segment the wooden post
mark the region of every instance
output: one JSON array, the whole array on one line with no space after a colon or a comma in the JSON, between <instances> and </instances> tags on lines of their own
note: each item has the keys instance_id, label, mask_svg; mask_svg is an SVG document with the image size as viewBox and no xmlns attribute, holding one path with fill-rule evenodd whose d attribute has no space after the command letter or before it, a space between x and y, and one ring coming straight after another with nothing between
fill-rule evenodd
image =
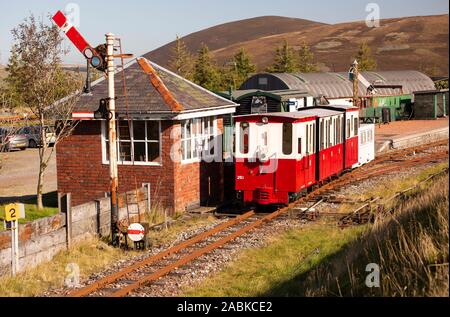
<instances>
[{"instance_id":1,"label":"wooden post","mask_svg":"<svg viewBox=\"0 0 450 317\"><path fill-rule=\"evenodd\" d=\"M70 248L72 244L72 220L71 199L71 193L67 193L69 194L58 194L59 206L60 212L66 214L66 233L67 249L71 249Z\"/></svg>"}]
</instances>

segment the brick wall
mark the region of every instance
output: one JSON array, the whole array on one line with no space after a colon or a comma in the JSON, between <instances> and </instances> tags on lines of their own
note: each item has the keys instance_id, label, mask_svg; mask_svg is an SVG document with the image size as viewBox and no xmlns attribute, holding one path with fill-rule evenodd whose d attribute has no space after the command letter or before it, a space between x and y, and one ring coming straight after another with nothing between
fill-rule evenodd
<instances>
[{"instance_id":1,"label":"brick wall","mask_svg":"<svg viewBox=\"0 0 450 317\"><path fill-rule=\"evenodd\" d=\"M201 204L211 204L221 201L223 196L223 163L199 163L187 164L175 163L171 158L171 150L180 151L180 133L174 133L174 129L180 129L180 122L162 121L162 166L129 166L119 165L119 192L123 193L141 187L143 183L151 183L151 189L152 205L158 204L172 213L183 211ZM101 123L97 121L83 121L76 128L73 134L57 145L57 165L58 193L72 193L72 205L76 206L105 196L105 192L109 192L109 165L102 165ZM223 131L223 119L219 118L218 123L219 130Z\"/></svg>"},{"instance_id":2,"label":"brick wall","mask_svg":"<svg viewBox=\"0 0 450 317\"><path fill-rule=\"evenodd\" d=\"M76 206L98 198L104 197L106 192L109 192L109 165L102 165L101 123L97 121L83 121L76 128L73 134L59 143L56 150L57 160L58 193L72 193L72 205ZM129 166L119 165L119 192L123 193L141 187L143 183L151 183L152 204L160 203L162 206L170 208L173 203L173 165L170 159L170 149L173 142L170 138L171 128L170 122L162 122L162 166Z\"/></svg>"},{"instance_id":3,"label":"brick wall","mask_svg":"<svg viewBox=\"0 0 450 317\"><path fill-rule=\"evenodd\" d=\"M208 163L204 162L196 162L198 163L184 164L179 163L175 164L175 202L176 210L180 211L197 207L201 205L203 206L214 205L223 201L223 193L224 189L223 176L223 162L217 162ZM217 123L218 130L223 134L223 118L218 118ZM222 136L220 136L219 143L221 140ZM177 128L180 128L179 122Z\"/></svg>"}]
</instances>

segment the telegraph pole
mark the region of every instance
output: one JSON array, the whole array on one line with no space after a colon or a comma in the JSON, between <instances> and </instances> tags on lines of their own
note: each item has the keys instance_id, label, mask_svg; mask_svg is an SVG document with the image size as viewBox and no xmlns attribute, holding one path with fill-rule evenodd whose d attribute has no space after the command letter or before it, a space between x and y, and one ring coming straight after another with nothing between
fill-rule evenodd
<instances>
[{"instance_id":1,"label":"telegraph pole","mask_svg":"<svg viewBox=\"0 0 450 317\"><path fill-rule=\"evenodd\" d=\"M115 36L111 33L106 34L107 54L107 67L109 111L109 144L110 142L109 150L110 172L110 183L111 187L110 191L111 205L111 222L112 244L117 247L118 243L118 200L118 180L117 157L116 115L115 102L115 91L114 74L115 70L114 63L114 48Z\"/></svg>"},{"instance_id":2,"label":"telegraph pole","mask_svg":"<svg viewBox=\"0 0 450 317\"><path fill-rule=\"evenodd\" d=\"M356 59L352 65L353 75L353 106L360 108L359 107L359 74L358 63Z\"/></svg>"}]
</instances>

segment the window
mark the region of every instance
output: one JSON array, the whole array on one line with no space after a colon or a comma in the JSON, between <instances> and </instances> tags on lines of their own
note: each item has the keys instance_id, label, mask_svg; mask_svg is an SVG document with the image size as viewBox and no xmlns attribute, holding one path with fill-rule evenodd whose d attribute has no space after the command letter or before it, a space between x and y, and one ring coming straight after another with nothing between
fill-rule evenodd
<instances>
[{"instance_id":1,"label":"window","mask_svg":"<svg viewBox=\"0 0 450 317\"><path fill-rule=\"evenodd\" d=\"M340 144L341 143L340 136L340 118L337 118L336 121L336 136L337 144Z\"/></svg>"},{"instance_id":2,"label":"window","mask_svg":"<svg viewBox=\"0 0 450 317\"><path fill-rule=\"evenodd\" d=\"M324 121L321 121L320 124L320 150L323 150L325 147L325 142L324 144L325 140L324 141L325 137Z\"/></svg>"},{"instance_id":3,"label":"window","mask_svg":"<svg viewBox=\"0 0 450 317\"><path fill-rule=\"evenodd\" d=\"M127 164L158 165L161 163L160 158L160 121L126 120L119 120L116 125L117 131L117 149L118 147L117 159L119 164ZM109 134L107 128L107 124L104 125L105 156L105 161L109 161Z\"/></svg>"},{"instance_id":4,"label":"window","mask_svg":"<svg viewBox=\"0 0 450 317\"><path fill-rule=\"evenodd\" d=\"M350 120L351 119L347 119L346 135L346 138L350 138L351 128L350 123L351 125Z\"/></svg>"},{"instance_id":5,"label":"window","mask_svg":"<svg viewBox=\"0 0 450 317\"><path fill-rule=\"evenodd\" d=\"M329 120L327 120L327 148L330 148L331 146L331 119Z\"/></svg>"},{"instance_id":6,"label":"window","mask_svg":"<svg viewBox=\"0 0 450 317\"><path fill-rule=\"evenodd\" d=\"M302 154L302 138L298 138L298 154Z\"/></svg>"},{"instance_id":7,"label":"window","mask_svg":"<svg viewBox=\"0 0 450 317\"><path fill-rule=\"evenodd\" d=\"M314 123L312 127L312 131L311 134L313 147L312 149L312 153L315 153L316 151L316 123Z\"/></svg>"},{"instance_id":8,"label":"window","mask_svg":"<svg viewBox=\"0 0 450 317\"><path fill-rule=\"evenodd\" d=\"M266 131L261 134L262 142L263 146L268 146L268 132Z\"/></svg>"},{"instance_id":9,"label":"window","mask_svg":"<svg viewBox=\"0 0 450 317\"><path fill-rule=\"evenodd\" d=\"M354 118L354 136L358 136L358 118Z\"/></svg>"},{"instance_id":10,"label":"window","mask_svg":"<svg viewBox=\"0 0 450 317\"><path fill-rule=\"evenodd\" d=\"M292 123L283 123L283 154L286 155L291 155L293 150L292 142L293 134L293 127Z\"/></svg>"},{"instance_id":11,"label":"window","mask_svg":"<svg viewBox=\"0 0 450 317\"><path fill-rule=\"evenodd\" d=\"M309 154L310 152L310 125L306 125L306 154ZM299 139L300 141L301 143L301 139ZM300 151L299 154L301 154Z\"/></svg>"},{"instance_id":12,"label":"window","mask_svg":"<svg viewBox=\"0 0 450 317\"><path fill-rule=\"evenodd\" d=\"M268 78L266 77L262 77L258 78L258 83L260 86L264 86L268 85Z\"/></svg>"},{"instance_id":13,"label":"window","mask_svg":"<svg viewBox=\"0 0 450 317\"><path fill-rule=\"evenodd\" d=\"M215 117L209 117L207 118L199 118L187 120L182 122L181 144L182 146L182 161L200 160L204 155L213 156L215 152L215 144L216 140L215 133Z\"/></svg>"},{"instance_id":14,"label":"window","mask_svg":"<svg viewBox=\"0 0 450 317\"><path fill-rule=\"evenodd\" d=\"M241 122L240 125L240 143L239 141L240 147L240 152L243 154L248 154L249 152L249 144L250 130L250 126L248 122Z\"/></svg>"}]
</instances>

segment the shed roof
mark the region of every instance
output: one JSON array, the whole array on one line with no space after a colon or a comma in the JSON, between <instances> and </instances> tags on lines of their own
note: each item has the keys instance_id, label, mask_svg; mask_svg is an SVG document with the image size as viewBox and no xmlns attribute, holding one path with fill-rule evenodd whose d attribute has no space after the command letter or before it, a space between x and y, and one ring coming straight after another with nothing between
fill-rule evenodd
<instances>
[{"instance_id":1,"label":"shed roof","mask_svg":"<svg viewBox=\"0 0 450 317\"><path fill-rule=\"evenodd\" d=\"M128 98L128 111L126 108L125 97L121 72L117 70L115 76L116 95L117 97L116 106L118 114L172 114L176 115L180 113L189 112L201 112L199 111L236 107L236 104L205 89L154 63L149 61L144 58L139 58L130 63L124 68L127 88L126 90ZM108 84L104 77L92 84L92 88L90 94L82 94L75 107L74 112L94 112L98 110L100 99L108 97Z\"/></svg>"},{"instance_id":2,"label":"shed roof","mask_svg":"<svg viewBox=\"0 0 450 317\"><path fill-rule=\"evenodd\" d=\"M242 85L241 89L264 89L258 85L258 81L254 80L255 77L266 77L274 81L278 82L277 86L286 89L291 89L305 91L315 96L325 96L329 98L342 98L351 97L353 94L352 82L348 79L348 73L343 72L339 73L334 73L329 72L325 73L266 73L258 74L250 78ZM371 84L383 86L382 88L377 88L377 95L389 95L412 94L414 91L435 89L434 83L429 77L422 73L417 71L380 71L376 72L363 72L361 73ZM362 94L367 90L361 83L359 88ZM402 86L402 89L397 88L388 86Z\"/></svg>"},{"instance_id":3,"label":"shed roof","mask_svg":"<svg viewBox=\"0 0 450 317\"><path fill-rule=\"evenodd\" d=\"M231 96L231 100L238 102L247 97L252 96L264 96L272 98L279 101L287 101L290 99L301 98L311 96L307 91L299 90L277 90L267 91L256 89L251 89L247 90L238 90L232 91ZM230 93L223 92L219 94L226 98L230 98Z\"/></svg>"}]
</instances>

